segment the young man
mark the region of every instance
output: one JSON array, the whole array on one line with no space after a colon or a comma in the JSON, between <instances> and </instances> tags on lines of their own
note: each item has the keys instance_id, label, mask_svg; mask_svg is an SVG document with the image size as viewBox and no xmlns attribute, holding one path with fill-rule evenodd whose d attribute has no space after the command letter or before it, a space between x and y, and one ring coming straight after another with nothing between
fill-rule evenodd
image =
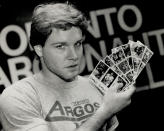
<instances>
[{"instance_id":1,"label":"young man","mask_svg":"<svg viewBox=\"0 0 164 131\"><path fill-rule=\"evenodd\" d=\"M40 60L42 67L40 72L30 77L21 80L6 88L0 98L0 119L5 131L78 131L114 131L118 124L116 114L128 105L130 105L131 97L135 90L133 86L122 92L118 92L119 86L120 88L122 84L111 86L104 96L94 87L90 85L87 78L77 75L79 74L81 59L83 55L83 48L82 43L84 39L84 32L87 27L87 23L86 19L80 11L76 9L73 5L64 3L49 3L37 6L34 11L32 19L30 42Z\"/></svg>"}]
</instances>

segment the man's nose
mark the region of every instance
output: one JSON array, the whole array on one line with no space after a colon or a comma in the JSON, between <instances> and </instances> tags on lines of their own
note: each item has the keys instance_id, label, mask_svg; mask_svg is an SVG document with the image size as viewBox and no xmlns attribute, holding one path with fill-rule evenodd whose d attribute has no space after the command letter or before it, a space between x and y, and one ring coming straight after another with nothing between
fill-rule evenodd
<instances>
[{"instance_id":1,"label":"man's nose","mask_svg":"<svg viewBox=\"0 0 164 131\"><path fill-rule=\"evenodd\" d=\"M67 54L68 54L68 59L73 60L77 60L78 58L77 52L75 48L71 46L71 48L70 46Z\"/></svg>"}]
</instances>

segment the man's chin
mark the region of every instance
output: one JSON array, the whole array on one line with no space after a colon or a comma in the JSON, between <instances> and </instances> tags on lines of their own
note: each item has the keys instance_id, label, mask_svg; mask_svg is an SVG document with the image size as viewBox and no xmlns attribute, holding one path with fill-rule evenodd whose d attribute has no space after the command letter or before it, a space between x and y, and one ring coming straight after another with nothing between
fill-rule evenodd
<instances>
[{"instance_id":1,"label":"man's chin","mask_svg":"<svg viewBox=\"0 0 164 131\"><path fill-rule=\"evenodd\" d=\"M75 72L72 72L67 74L66 82L67 81L71 81L75 80L79 73L79 71Z\"/></svg>"}]
</instances>

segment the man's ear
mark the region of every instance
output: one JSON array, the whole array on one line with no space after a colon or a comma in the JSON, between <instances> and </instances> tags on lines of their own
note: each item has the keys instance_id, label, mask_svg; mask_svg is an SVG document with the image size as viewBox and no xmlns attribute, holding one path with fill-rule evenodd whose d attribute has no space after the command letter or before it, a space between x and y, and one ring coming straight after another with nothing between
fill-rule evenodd
<instances>
[{"instance_id":1,"label":"man's ear","mask_svg":"<svg viewBox=\"0 0 164 131\"><path fill-rule=\"evenodd\" d=\"M38 56L41 57L43 56L42 50L42 46L40 45L35 45L34 48L35 51Z\"/></svg>"}]
</instances>

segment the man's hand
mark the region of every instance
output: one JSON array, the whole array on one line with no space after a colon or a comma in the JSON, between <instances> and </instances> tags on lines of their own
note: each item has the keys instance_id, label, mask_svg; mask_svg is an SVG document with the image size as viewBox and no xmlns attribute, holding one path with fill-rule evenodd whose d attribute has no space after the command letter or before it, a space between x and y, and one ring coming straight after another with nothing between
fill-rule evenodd
<instances>
[{"instance_id":1,"label":"man's hand","mask_svg":"<svg viewBox=\"0 0 164 131\"><path fill-rule=\"evenodd\" d=\"M119 91L119 90L122 86L122 85L120 82L118 85L118 83L108 88L108 89L104 96L102 105L101 105L100 109L104 115L104 116L108 117L109 116L107 115L112 113L113 115L118 112L120 111L131 103L131 97L135 91L135 87L132 85L130 85L130 86L125 89L127 90Z\"/></svg>"},{"instance_id":2,"label":"man's hand","mask_svg":"<svg viewBox=\"0 0 164 131\"><path fill-rule=\"evenodd\" d=\"M102 104L92 117L91 117L79 128L75 131L97 131L105 124L107 120L112 118L116 113L120 111L131 103L131 97L132 95L135 91L135 87L133 86L129 86L126 90L122 91L120 91L120 89L122 86L121 82L120 84L116 84L110 87L109 88L105 94L103 100Z\"/></svg>"}]
</instances>

